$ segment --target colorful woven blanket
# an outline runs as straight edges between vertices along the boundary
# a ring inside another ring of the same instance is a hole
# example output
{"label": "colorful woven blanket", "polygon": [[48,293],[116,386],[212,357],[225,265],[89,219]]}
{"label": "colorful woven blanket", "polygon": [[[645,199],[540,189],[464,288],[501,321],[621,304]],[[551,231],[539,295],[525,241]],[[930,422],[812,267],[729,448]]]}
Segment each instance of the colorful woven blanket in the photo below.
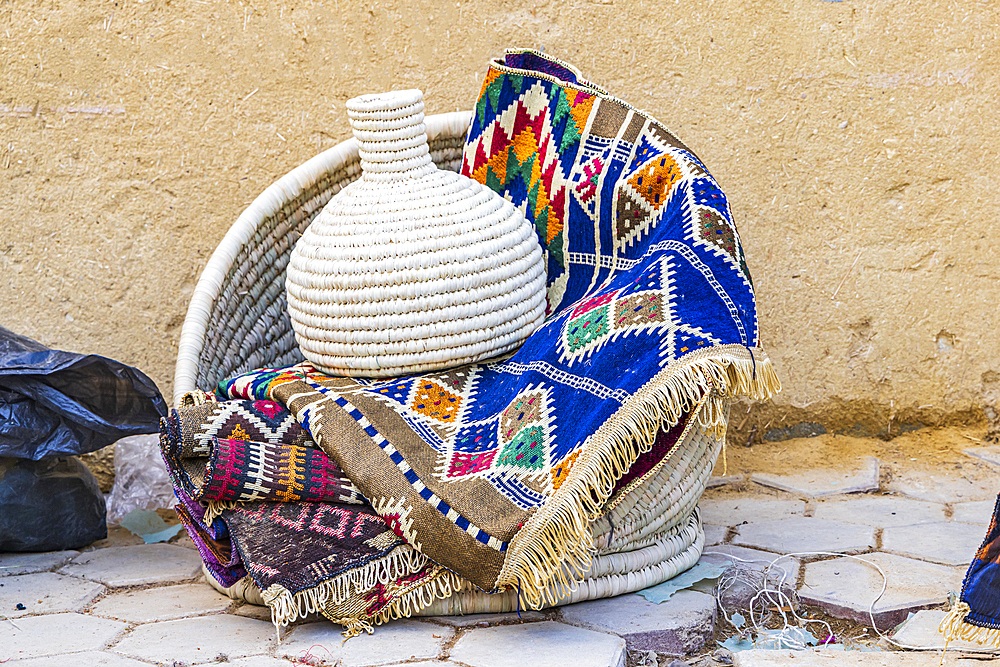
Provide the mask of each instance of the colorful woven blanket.
{"label": "colorful woven blanket", "polygon": [[526,604],[536,606],[559,599],[591,561],[590,522],[600,515],[616,484],[643,452],[649,451],[659,428],[674,425],[706,397],[697,418],[707,427],[725,428],[725,407],[733,396],[767,397],[780,386],[765,354],[759,347],[753,287],[726,198],[699,159],[660,124],[580,78],[574,69],[535,52],[513,52],[490,67],[468,135],[462,171],[512,200],[536,227],[548,264],[548,318],[509,358],[387,382],[327,377],[307,366],[251,372],[222,383],[218,392],[226,397],[274,401],[288,408],[313,439],[342,468],[379,515],[421,553],[488,592],[518,587]]}
{"label": "colorful woven blanket", "polygon": [[[207,570],[224,589],[243,583],[248,574],[278,627],[315,611],[347,627],[350,635],[388,619],[408,615],[437,597],[450,595],[454,578],[414,549],[359,496],[355,487],[321,449],[306,446],[312,442],[286,409],[270,401],[209,401],[175,410],[161,423],[161,449],[180,501],[175,509],[200,552]],[[235,440],[224,436],[252,434],[272,440],[264,443]]]}
{"label": "colorful woven blanket", "polygon": [[1000,648],[1000,496],[998,496],[991,522],[982,545],[976,554],[967,572],[959,599],[941,623],[940,629],[948,641],[960,639]]}

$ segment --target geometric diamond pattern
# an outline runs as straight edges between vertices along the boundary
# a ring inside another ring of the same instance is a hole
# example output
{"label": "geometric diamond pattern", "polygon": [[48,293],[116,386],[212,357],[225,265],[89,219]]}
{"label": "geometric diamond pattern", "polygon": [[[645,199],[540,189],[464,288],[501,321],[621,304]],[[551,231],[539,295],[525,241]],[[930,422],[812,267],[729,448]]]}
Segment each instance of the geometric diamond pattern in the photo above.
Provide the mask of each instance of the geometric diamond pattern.
{"label": "geometric diamond pattern", "polygon": [[731,226],[717,211],[711,208],[702,208],[698,207],[696,217],[701,238],[715,245],[725,251],[734,261],[739,261],[736,236]]}
{"label": "geometric diamond pattern", "polygon": [[531,471],[544,470],[547,458],[544,449],[544,431],[539,425],[521,429],[513,439],[503,447],[497,459],[497,466],[508,466]]}
{"label": "geometric diamond pattern", "polygon": [[570,351],[574,353],[608,336],[610,332],[609,321],[609,308],[605,306],[583,315],[569,322],[566,329],[565,340],[569,347]]}
{"label": "geometric diamond pattern", "polygon": [[505,409],[500,418],[500,442],[509,442],[518,430],[528,425],[543,421],[544,398],[541,392],[520,395],[512,404]]}
{"label": "geometric diamond pattern", "polygon": [[411,404],[412,409],[419,414],[447,423],[455,423],[455,417],[460,410],[462,403],[461,396],[454,394],[435,382],[428,379],[420,379]]}

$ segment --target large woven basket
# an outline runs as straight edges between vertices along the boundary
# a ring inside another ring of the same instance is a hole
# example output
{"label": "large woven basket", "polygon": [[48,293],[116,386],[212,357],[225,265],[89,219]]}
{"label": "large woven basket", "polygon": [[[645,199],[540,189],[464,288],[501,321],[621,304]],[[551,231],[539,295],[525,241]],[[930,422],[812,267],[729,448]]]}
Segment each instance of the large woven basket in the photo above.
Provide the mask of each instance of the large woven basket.
{"label": "large woven basket", "polygon": [[[270,186],[241,214],[212,255],[195,288],[182,330],[175,374],[173,400],[177,405],[182,395],[197,388],[212,392],[220,380],[264,366],[281,367],[302,361],[286,308],[285,275],[293,244],[332,196],[361,175],[357,142],[351,138],[309,160]],[[696,507],[723,443],[719,436],[694,425],[675,447],[667,464],[620,500],[591,527],[597,549],[589,574],[560,604],[613,596],[655,585],[691,567],[701,555],[705,538]],[[472,112],[457,112],[426,117],[425,121],[431,155],[438,168],[459,171],[465,135]],[[492,595],[466,589],[423,610],[421,614],[453,614],[508,611],[518,607],[515,593]],[[209,576],[209,581],[233,597],[261,604],[261,597],[249,580],[224,590]]]}

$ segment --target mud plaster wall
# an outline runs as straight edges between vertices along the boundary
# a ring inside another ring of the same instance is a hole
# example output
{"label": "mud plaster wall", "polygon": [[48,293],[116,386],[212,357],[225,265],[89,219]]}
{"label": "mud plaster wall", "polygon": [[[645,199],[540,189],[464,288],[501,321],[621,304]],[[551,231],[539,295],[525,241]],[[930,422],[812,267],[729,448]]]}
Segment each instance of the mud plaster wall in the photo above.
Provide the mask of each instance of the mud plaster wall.
{"label": "mud plaster wall", "polygon": [[274,179],[348,135],[343,101],[360,93],[411,87],[424,89],[429,114],[472,106],[488,60],[513,44],[538,48],[573,62],[591,79],[662,120],[704,159],[730,197],[758,288],[763,340],[784,382],[784,392],[771,404],[734,414],[734,434],[800,435],[825,429],[884,435],[915,424],[981,418],[983,406],[1000,398],[997,221],[997,10],[992,2],[917,3],[795,0],[785,3],[733,1],[595,2],[299,2],[0,2],[0,323],[52,346],[107,355],[144,368],[169,397],[177,342],[189,295],[207,258],[239,212]]}

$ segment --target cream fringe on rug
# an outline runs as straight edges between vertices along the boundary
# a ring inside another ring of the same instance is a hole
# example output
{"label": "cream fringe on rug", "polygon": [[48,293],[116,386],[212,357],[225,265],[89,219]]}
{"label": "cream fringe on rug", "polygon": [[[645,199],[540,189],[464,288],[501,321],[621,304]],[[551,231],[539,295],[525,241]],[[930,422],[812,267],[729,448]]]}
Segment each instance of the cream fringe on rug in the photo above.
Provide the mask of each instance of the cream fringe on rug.
{"label": "cream fringe on rug", "polygon": [[945,639],[945,651],[949,642],[956,640],[961,640],[1000,649],[1000,628],[989,628],[973,625],[964,621],[965,617],[972,611],[967,603],[957,600],[938,626]]}
{"label": "cream fringe on rug", "polygon": [[497,583],[498,588],[519,588],[525,607],[537,609],[569,596],[590,566],[594,547],[589,524],[600,517],[618,479],[624,475],[640,454],[650,451],[660,428],[674,425],[707,394],[708,398],[695,417],[703,427],[725,431],[728,404],[734,396],[763,400],[780,390],[780,383],[763,350],[751,351],[741,345],[724,345],[695,352],[657,374],[589,438],[566,480],[545,505],[533,515],[512,541]]}

